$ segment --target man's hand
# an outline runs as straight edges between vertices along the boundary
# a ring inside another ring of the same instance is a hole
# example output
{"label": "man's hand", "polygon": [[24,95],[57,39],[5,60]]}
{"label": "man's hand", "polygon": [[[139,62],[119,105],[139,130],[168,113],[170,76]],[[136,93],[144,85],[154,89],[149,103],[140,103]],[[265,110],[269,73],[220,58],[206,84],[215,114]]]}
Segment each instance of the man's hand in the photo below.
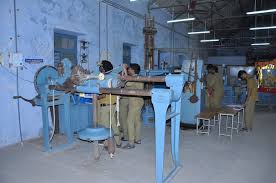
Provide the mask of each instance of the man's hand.
{"label": "man's hand", "polygon": [[98,96],[97,99],[100,100],[104,98],[105,97],[107,96],[104,94],[102,94]]}
{"label": "man's hand", "polygon": [[207,76],[205,74],[200,80],[200,82],[206,82]]}
{"label": "man's hand", "polygon": [[208,96],[213,96],[214,90],[211,88],[207,88],[207,92]]}
{"label": "man's hand", "polygon": [[129,75],[127,73],[128,65],[127,64],[123,64],[122,67],[123,67],[122,76]]}

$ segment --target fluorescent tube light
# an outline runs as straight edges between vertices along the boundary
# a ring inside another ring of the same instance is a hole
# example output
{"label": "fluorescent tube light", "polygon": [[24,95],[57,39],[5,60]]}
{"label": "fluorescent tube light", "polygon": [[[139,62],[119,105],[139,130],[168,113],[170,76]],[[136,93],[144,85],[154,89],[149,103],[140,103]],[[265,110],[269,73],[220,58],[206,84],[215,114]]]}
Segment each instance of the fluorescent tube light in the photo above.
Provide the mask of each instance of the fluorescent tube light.
{"label": "fluorescent tube light", "polygon": [[257,11],[248,12],[245,14],[250,15],[258,14],[269,13],[276,12],[276,9],[271,9],[267,10],[263,10]]}
{"label": "fluorescent tube light", "polygon": [[179,22],[192,21],[196,19],[194,18],[184,18],[186,19],[182,19],[170,20],[166,22],[168,23],[174,23]]}
{"label": "fluorescent tube light", "polygon": [[255,46],[263,46],[270,45],[270,43],[253,43],[250,45]]}
{"label": "fluorescent tube light", "polygon": [[191,35],[198,34],[206,34],[211,32],[209,31],[200,31],[196,32],[189,32],[187,33]]}
{"label": "fluorescent tube light", "polygon": [[208,42],[218,42],[219,40],[220,39],[215,39],[205,40],[206,39],[200,41],[201,43]]}
{"label": "fluorescent tube light", "polygon": [[272,29],[276,29],[276,26],[270,26],[266,27],[258,27],[250,28],[250,30],[261,30]]}

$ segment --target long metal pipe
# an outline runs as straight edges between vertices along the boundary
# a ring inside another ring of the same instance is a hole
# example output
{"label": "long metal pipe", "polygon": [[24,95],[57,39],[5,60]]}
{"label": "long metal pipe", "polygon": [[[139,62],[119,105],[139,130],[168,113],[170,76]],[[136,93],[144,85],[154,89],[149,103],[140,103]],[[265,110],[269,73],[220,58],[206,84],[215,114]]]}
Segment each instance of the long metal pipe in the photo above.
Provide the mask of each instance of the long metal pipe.
{"label": "long metal pipe", "polygon": [[108,17],[109,19],[108,14],[108,6],[106,3],[106,16],[105,14],[106,18],[106,29],[105,27],[106,31],[105,29],[106,33],[106,49],[107,53],[106,57],[107,55],[107,60],[109,60],[109,40],[107,39],[109,39],[108,35],[109,37],[108,33],[109,35],[108,22]]}
{"label": "long metal pipe", "polygon": [[[100,94],[112,94],[119,95],[136,96],[151,96],[150,90],[138,89],[132,89],[114,88],[99,88]],[[61,91],[68,91],[76,92],[76,90],[74,88],[66,87],[62,85],[51,85],[50,84],[49,89],[53,89]],[[93,107],[97,108],[96,107],[98,106],[94,106],[94,101],[97,101],[97,97],[95,100],[94,97],[94,93],[93,95]],[[93,118],[94,124],[96,120],[97,122],[97,118]],[[95,111],[93,109],[93,115]]]}
{"label": "long metal pipe", "polygon": [[97,126],[97,94],[93,94],[92,96],[93,100],[92,102],[93,106],[92,113],[93,111],[93,120],[92,124],[95,129]]}
{"label": "long metal pipe", "polygon": [[126,81],[141,82],[156,83],[154,82],[161,83],[165,82],[165,77],[163,76],[122,76],[121,79]]}
{"label": "long metal pipe", "polygon": [[99,1],[99,11],[98,9],[99,13],[98,21],[99,25],[99,31],[98,29],[99,33],[98,31],[99,40],[98,47],[99,47],[98,50],[99,48],[98,58],[99,56],[98,61],[102,60],[101,59],[101,22],[100,24],[101,20],[101,1]]}
{"label": "long metal pipe", "polygon": [[134,96],[138,96],[142,97],[151,96],[151,92],[150,90],[138,89],[128,89],[112,88],[100,88],[100,93],[103,94],[110,94],[117,95]]}
{"label": "long metal pipe", "polygon": [[[13,0],[13,4],[14,18],[14,31],[15,47],[15,51],[17,54],[18,50],[18,40],[17,23],[17,13],[16,0]],[[21,144],[23,144],[22,128],[21,123],[20,105],[20,103],[19,98],[17,98],[17,103],[18,119],[18,123],[19,127],[20,137]],[[19,69],[20,68],[16,67],[16,90],[17,96],[21,95],[19,93]]]}

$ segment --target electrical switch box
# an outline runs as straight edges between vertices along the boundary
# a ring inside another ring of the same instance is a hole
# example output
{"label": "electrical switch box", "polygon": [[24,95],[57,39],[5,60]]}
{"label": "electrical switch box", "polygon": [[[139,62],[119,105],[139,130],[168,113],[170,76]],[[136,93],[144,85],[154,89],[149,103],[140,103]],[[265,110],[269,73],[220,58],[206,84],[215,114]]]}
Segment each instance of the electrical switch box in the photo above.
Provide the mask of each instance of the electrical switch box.
{"label": "electrical switch box", "polygon": [[21,53],[10,53],[9,58],[9,64],[12,66],[17,67],[21,67],[23,64],[23,54]]}

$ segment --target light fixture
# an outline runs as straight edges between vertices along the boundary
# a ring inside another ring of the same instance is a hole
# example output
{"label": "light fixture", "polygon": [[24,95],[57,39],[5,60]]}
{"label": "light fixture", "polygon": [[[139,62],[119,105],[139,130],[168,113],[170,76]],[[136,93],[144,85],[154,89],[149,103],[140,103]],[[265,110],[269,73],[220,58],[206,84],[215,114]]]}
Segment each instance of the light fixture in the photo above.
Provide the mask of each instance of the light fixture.
{"label": "light fixture", "polygon": [[135,0],[130,0],[130,2],[133,2],[137,0]]}
{"label": "light fixture", "polygon": [[187,33],[191,35],[198,34],[206,34],[211,32],[209,31],[200,31],[196,32],[189,32]]}
{"label": "light fixture", "polygon": [[272,29],[276,29],[276,26],[269,26],[265,27],[258,27],[250,28],[250,30],[261,30]]}
{"label": "light fixture", "polygon": [[256,11],[248,12],[245,14],[250,15],[260,14],[267,13],[271,13],[276,12],[276,9],[270,9],[268,10],[264,10]]}
{"label": "light fixture", "polygon": [[212,42],[217,42],[221,40],[217,39],[216,40],[215,34],[215,30],[213,30],[213,39],[205,39],[205,33],[204,35],[204,39],[200,40],[201,43]]}
{"label": "light fixture", "polygon": [[201,34],[207,34],[211,32],[207,30],[206,21],[205,22],[205,27],[204,31],[195,31],[194,33],[193,25],[193,21],[192,24],[192,31],[187,33],[190,35]]}
{"label": "light fixture", "polygon": [[183,19],[170,20],[166,22],[169,23],[173,23],[182,22],[193,21],[196,19],[194,17],[190,17],[189,14],[190,6],[188,3],[188,17]]}
{"label": "light fixture", "polygon": [[196,19],[194,18],[184,18],[186,19],[182,19],[170,20],[166,22],[168,23],[172,23],[181,22],[192,21]]}
{"label": "light fixture", "polygon": [[266,43],[268,42],[264,43],[252,43],[251,46],[265,46],[270,45],[270,43]]}
{"label": "light fixture", "polygon": [[205,40],[200,40],[201,43],[208,42],[218,42],[220,40],[218,39],[208,39],[210,40],[203,39]]}

